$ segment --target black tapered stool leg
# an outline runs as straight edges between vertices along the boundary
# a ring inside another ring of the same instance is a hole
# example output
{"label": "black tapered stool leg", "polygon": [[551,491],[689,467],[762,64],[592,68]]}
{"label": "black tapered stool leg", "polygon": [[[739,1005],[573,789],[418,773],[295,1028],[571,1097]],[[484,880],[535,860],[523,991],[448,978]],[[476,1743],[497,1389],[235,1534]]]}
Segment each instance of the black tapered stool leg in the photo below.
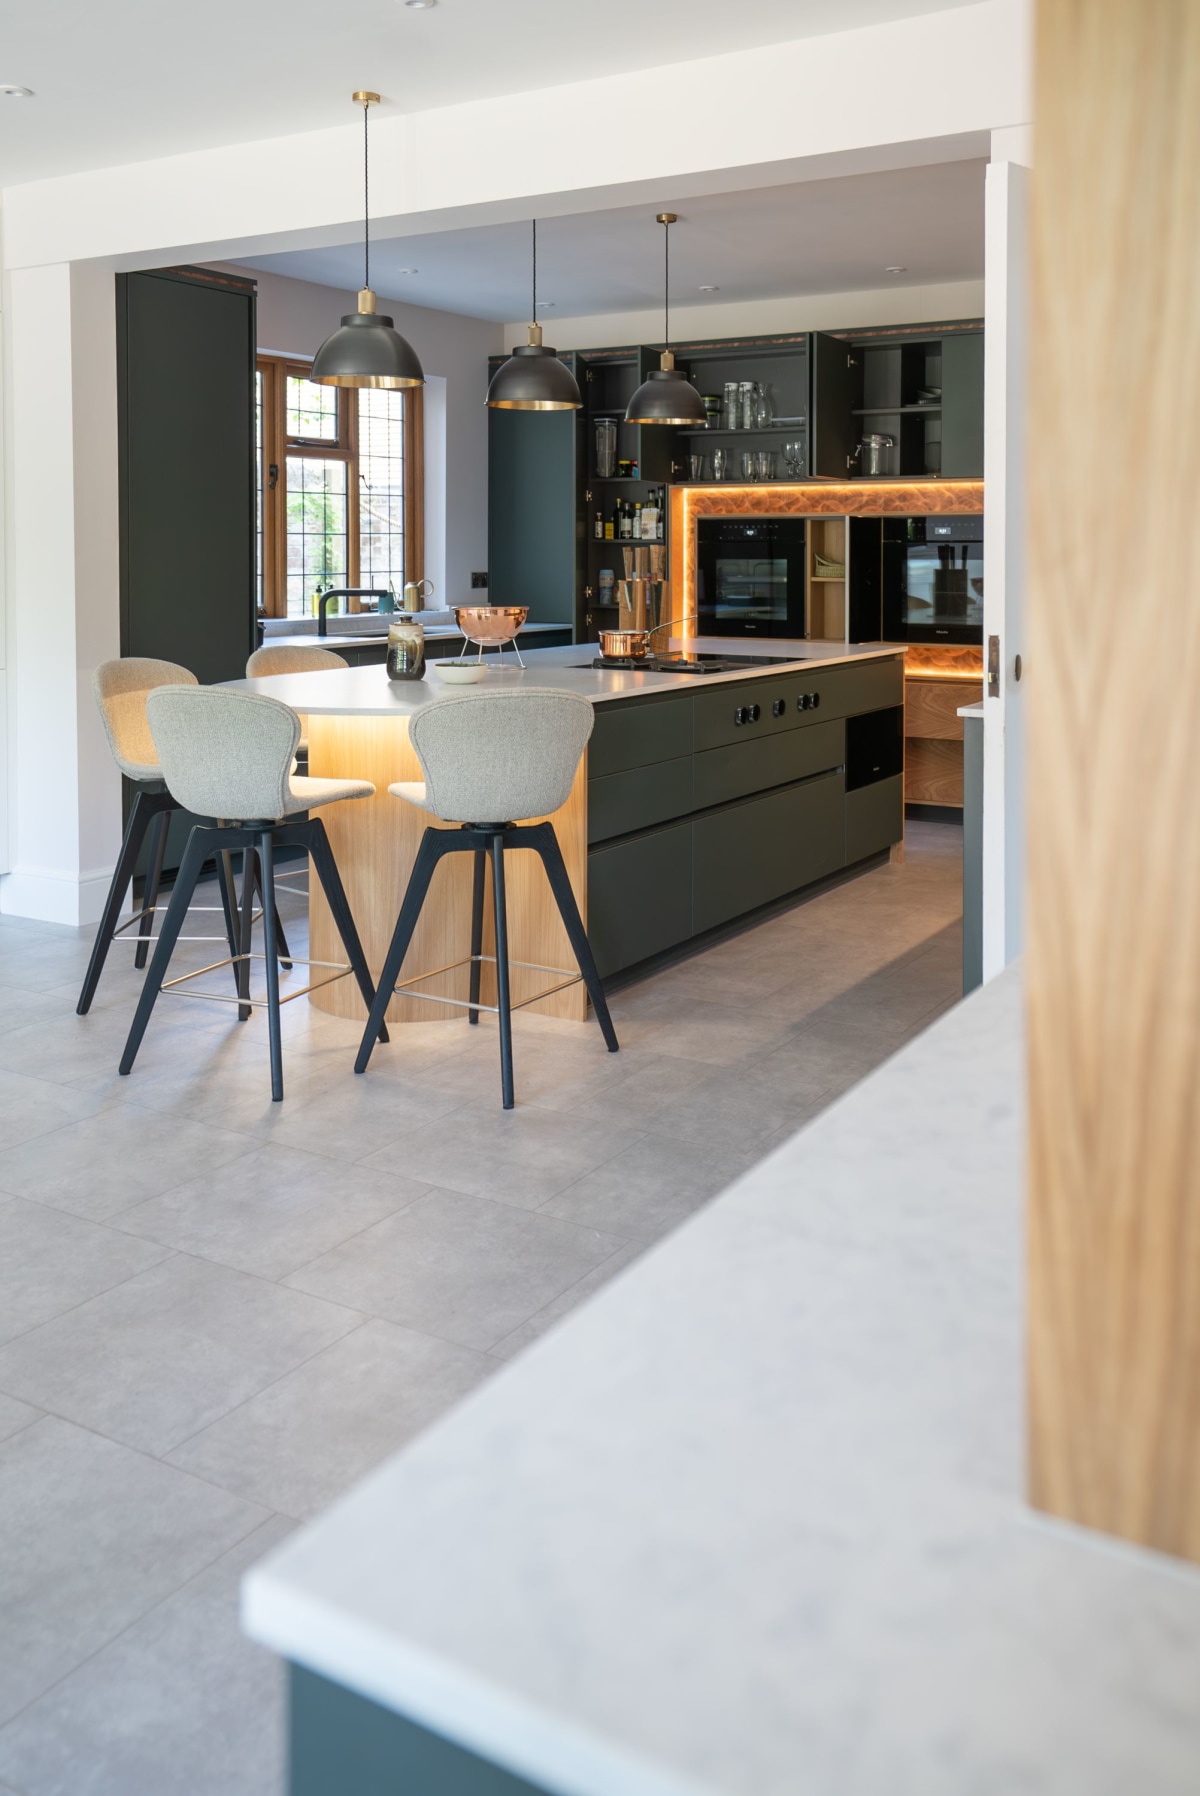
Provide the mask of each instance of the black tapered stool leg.
{"label": "black tapered stool leg", "polygon": [[137,947],[135,953],[135,967],[140,970],[146,966],[153,925],[155,908],[159,894],[169,831],[170,813],[164,810],[159,814],[153,826],[143,893],[142,915],[139,922]]}
{"label": "black tapered stool leg", "polygon": [[553,895],[609,1051],[616,1052],[619,1046],[599,976],[553,826],[547,822],[527,832],[528,845],[536,850],[542,859]]}
{"label": "black tapered stool leg", "polygon": [[238,1006],[238,1020],[244,1022],[252,1015],[252,1007],[249,1002],[250,988],[252,929],[254,901],[260,886],[256,851],[248,845],[243,851],[241,900],[236,972],[236,987],[239,998],[243,1000]]}
{"label": "black tapered stool leg", "polygon": [[116,929],[125,895],[129,887],[147,830],[157,813],[174,804],[164,793],[146,793],[140,788],[135,795],[117,864],[114,871],[101,921],[98,926],[88,967],[77,1005],[77,1014],[85,1016],[90,1008]]}
{"label": "black tapered stool leg", "polygon": [[429,827],[424,833],[408,884],[355,1063],[355,1073],[364,1073],[376,1041],[383,1027],[386,1010],[392,996],[434,872],[445,850],[437,839],[448,834]]}
{"label": "black tapered stool leg", "polygon": [[[368,1012],[372,1010],[377,995],[349,904],[323,823],[319,818],[313,818],[303,826],[304,839],[315,871],[323,889],[337,930]],[[380,1019],[378,1038],[385,1043],[389,1040],[385,1022]]]}
{"label": "black tapered stool leg", "polygon": [[503,1108],[514,1108],[514,1092],[511,1025],[511,1009],[504,860],[504,835],[498,834],[492,838],[492,867],[497,985],[497,999],[500,1045]]}
{"label": "black tapered stool leg", "polygon": [[279,978],[279,964],[275,926],[276,915],[272,832],[268,829],[261,834],[259,854],[264,933],[264,953],[266,977],[272,1092],[272,1101],[282,1101],[284,1095],[283,1080]]}
{"label": "black tapered stool leg", "polygon": [[471,959],[469,979],[469,995],[471,1007],[468,1012],[468,1022],[477,1026],[479,1018],[478,1003],[480,995],[486,866],[487,860],[486,850],[480,849],[474,852],[474,867],[472,909]]}
{"label": "black tapered stool leg", "polygon": [[[282,921],[276,904],[274,913],[275,919],[273,932],[276,950],[281,964],[290,971],[292,967],[290,952]],[[261,871],[256,860],[255,873],[255,891],[262,903],[265,929],[265,902],[263,882]]]}
{"label": "black tapered stool leg", "polygon": [[201,868],[207,856],[202,830],[192,828],[171,897],[119,1066],[120,1073],[126,1075],[131,1071],[190,904]]}

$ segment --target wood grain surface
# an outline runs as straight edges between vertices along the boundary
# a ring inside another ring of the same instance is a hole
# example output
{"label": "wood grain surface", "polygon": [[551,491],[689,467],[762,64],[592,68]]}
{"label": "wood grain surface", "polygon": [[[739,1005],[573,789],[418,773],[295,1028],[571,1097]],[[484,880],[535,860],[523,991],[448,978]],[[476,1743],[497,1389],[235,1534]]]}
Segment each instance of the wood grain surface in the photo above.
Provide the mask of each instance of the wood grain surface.
{"label": "wood grain surface", "polygon": [[905,746],[905,769],[904,796],[906,802],[961,808],[963,801],[963,750],[961,742],[933,739],[907,738]]}
{"label": "wood grain surface", "polygon": [[1032,1502],[1053,1514],[1193,1560],[1200,1560],[1200,704],[1200,434],[1193,426],[1200,398],[1200,6],[1190,0],[1041,0],[1037,10],[1030,446],[1029,1043],[1029,1473]]}
{"label": "wood grain surface", "polygon": [[[314,777],[366,778],[376,785],[375,797],[328,806],[321,811],[373,977],[377,979],[425,827],[449,827],[388,792],[389,782],[422,780],[422,771],[409,741],[407,718],[313,716],[309,719],[310,768]],[[470,953],[472,856],[464,854],[444,859],[437,871],[401,976],[404,980],[462,959]],[[539,859],[524,850],[506,857],[510,958],[571,970],[572,956]],[[553,819],[572,885],[586,923],[586,755],[566,806]],[[330,961],[345,961],[322,892],[310,873],[310,925],[313,957]],[[310,1002],[323,1011],[365,1022],[366,1011],[353,980],[342,979],[313,994]],[[405,996],[392,999],[388,1022],[457,1020],[462,1010]],[[544,1014],[583,1021],[588,1012],[583,986],[577,986],[529,1007]],[[553,976],[515,971],[512,984],[514,1003],[557,982]],[[424,991],[447,997],[467,996],[467,968],[423,985]],[[484,953],[494,952],[488,880]],[[483,1001],[495,1002],[494,974],[485,968]]]}
{"label": "wood grain surface", "polygon": [[963,737],[963,719],[956,714],[960,706],[978,702],[983,696],[982,681],[978,679],[941,677],[929,678],[914,677],[910,674],[905,681],[905,733],[906,737],[935,738],[961,742]]}

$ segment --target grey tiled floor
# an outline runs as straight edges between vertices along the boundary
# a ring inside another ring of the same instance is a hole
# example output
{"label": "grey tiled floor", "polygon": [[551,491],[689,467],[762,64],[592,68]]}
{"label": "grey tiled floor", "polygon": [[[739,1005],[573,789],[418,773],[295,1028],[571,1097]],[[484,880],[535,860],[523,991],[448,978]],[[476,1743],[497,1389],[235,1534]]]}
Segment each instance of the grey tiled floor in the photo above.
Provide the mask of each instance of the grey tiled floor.
{"label": "grey tiled floor", "polygon": [[115,1074],[139,979],[120,949],[87,1020],[72,1014],[89,947],[83,933],[0,918],[0,1792],[44,1796],[278,1796],[282,1766],[279,1668],[237,1633],[236,1592],[241,1570],[523,1347],[936,1016],[959,996],[961,833],[950,825],[911,824],[907,864],[880,868],[618,993],[612,1007],[623,1050],[609,1057],[594,1027],[518,1018],[516,1112],[500,1110],[494,1032],[441,1021],[398,1030],[361,1080],[350,1071],[358,1031],[297,1003],[285,1011],[285,1104],[270,1104],[264,1019],[239,1027],[224,1007],[161,1003],[132,1077]]}

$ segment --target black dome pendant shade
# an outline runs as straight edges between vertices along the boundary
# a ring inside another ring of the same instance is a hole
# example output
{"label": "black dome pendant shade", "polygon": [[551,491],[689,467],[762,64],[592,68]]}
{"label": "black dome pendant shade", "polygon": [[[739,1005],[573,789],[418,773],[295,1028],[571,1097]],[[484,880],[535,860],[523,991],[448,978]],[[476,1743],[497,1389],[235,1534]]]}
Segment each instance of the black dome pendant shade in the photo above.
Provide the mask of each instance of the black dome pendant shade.
{"label": "black dome pendant shade", "polygon": [[404,389],[424,386],[424,376],[420,361],[411,345],[394,329],[392,317],[376,313],[376,296],[369,285],[369,207],[368,108],[381,98],[376,92],[360,91],[353,95],[354,102],[363,106],[364,136],[364,285],[358,295],[358,312],[342,316],[340,327],[323,342],[313,362],[309,377],[314,383],[339,387]]}
{"label": "black dome pendant shade", "polygon": [[707,425],[707,416],[700,394],[683,373],[675,368],[673,353],[669,347],[669,228],[678,218],[674,213],[657,214],[655,220],[664,226],[664,348],[661,353],[660,368],[651,372],[629,401],[625,415],[626,423],[636,424],[703,427]]}
{"label": "black dome pendant shade", "polygon": [[527,345],[514,347],[509,359],[497,370],[489,385],[486,403],[490,408],[531,411],[579,410],[583,402],[574,377],[552,347],[543,346],[541,325],[536,322],[536,223],[532,222],[533,238],[533,320],[528,327]]}

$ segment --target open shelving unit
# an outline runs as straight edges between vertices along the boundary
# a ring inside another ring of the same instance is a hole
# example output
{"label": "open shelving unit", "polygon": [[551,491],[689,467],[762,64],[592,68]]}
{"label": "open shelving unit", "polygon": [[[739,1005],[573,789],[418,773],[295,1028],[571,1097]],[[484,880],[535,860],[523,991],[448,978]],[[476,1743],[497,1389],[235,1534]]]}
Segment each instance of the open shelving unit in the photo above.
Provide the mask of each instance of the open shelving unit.
{"label": "open shelving unit", "polygon": [[[806,550],[806,636],[809,640],[842,642],[847,639],[848,530],[845,518],[838,516],[809,519]],[[842,568],[839,576],[817,572],[818,559]]]}

